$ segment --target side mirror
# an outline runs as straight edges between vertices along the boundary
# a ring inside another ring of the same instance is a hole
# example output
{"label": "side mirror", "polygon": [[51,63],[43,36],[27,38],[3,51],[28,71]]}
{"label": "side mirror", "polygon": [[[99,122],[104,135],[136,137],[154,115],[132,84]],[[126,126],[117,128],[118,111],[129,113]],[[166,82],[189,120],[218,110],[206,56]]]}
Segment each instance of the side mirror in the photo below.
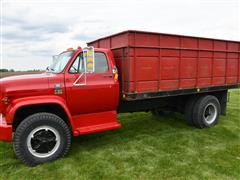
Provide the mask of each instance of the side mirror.
{"label": "side mirror", "polygon": [[90,46],[91,47],[87,47],[83,49],[83,55],[85,67],[85,72],[87,73],[91,73],[95,71],[95,64],[94,51],[94,47]]}
{"label": "side mirror", "polygon": [[[85,74],[89,73],[93,73],[95,70],[95,64],[94,51],[94,47],[90,46],[92,47],[87,47],[83,49],[83,54],[84,66],[85,72],[79,75],[79,76],[75,81],[73,84],[73,86],[79,86],[86,85],[87,83],[87,75]],[[83,79],[82,81],[84,82],[80,83],[79,82],[82,78]]]}

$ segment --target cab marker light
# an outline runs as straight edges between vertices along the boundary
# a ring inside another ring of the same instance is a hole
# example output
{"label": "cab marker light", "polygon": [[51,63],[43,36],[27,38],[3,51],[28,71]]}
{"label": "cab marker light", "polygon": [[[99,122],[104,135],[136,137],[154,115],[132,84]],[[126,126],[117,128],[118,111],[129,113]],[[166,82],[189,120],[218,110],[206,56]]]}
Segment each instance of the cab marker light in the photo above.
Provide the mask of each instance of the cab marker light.
{"label": "cab marker light", "polygon": [[118,71],[116,67],[113,67],[113,71],[112,69],[114,75],[114,79],[117,80],[118,80]]}

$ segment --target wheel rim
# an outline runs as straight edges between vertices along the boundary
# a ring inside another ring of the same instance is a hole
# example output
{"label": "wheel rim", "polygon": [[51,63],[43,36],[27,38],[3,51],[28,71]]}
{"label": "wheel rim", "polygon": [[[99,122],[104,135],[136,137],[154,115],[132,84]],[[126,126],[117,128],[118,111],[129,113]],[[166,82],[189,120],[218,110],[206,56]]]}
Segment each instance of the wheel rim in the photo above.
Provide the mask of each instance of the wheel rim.
{"label": "wheel rim", "polygon": [[27,138],[27,146],[30,153],[34,156],[40,158],[45,158],[49,157],[55,153],[58,149],[60,145],[60,137],[59,133],[55,128],[48,126],[41,126],[36,128],[31,131]]}
{"label": "wheel rim", "polygon": [[212,103],[208,104],[205,108],[203,113],[203,117],[206,123],[208,124],[212,124],[215,120],[217,116],[217,107]]}

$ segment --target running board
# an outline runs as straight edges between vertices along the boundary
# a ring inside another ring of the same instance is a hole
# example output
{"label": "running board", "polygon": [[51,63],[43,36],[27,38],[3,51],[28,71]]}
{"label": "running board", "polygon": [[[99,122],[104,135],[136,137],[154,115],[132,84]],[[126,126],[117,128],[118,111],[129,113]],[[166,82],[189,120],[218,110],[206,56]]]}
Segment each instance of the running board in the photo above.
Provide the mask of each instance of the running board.
{"label": "running board", "polygon": [[73,121],[78,132],[78,134],[87,134],[91,133],[104,131],[114,129],[122,127],[120,126],[122,125],[118,122],[117,115],[116,111],[106,111],[108,112],[104,112],[96,113],[86,114],[75,116],[73,117]]}

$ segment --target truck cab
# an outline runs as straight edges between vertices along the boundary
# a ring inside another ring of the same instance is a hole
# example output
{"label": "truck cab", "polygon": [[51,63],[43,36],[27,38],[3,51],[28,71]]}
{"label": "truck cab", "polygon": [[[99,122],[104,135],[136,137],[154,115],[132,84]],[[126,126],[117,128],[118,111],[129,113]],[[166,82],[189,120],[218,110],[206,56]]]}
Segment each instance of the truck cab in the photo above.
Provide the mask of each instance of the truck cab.
{"label": "truck cab", "polygon": [[[119,85],[117,77],[117,70],[113,56],[110,50],[98,48],[93,50],[77,48],[78,49],[69,49],[56,56],[53,62],[47,69],[46,73],[35,75],[25,75],[21,76],[4,78],[0,80],[1,92],[1,104],[0,109],[1,113],[0,130],[0,139],[4,141],[12,141],[12,136],[14,132],[13,141],[17,156],[27,164],[33,165],[54,159],[64,154],[70,145],[71,139],[63,134],[61,136],[61,130],[70,136],[79,136],[77,135],[107,130],[121,127],[117,119],[116,115],[119,99]],[[86,57],[92,52],[94,57]],[[51,142],[48,137],[51,137]]]}

